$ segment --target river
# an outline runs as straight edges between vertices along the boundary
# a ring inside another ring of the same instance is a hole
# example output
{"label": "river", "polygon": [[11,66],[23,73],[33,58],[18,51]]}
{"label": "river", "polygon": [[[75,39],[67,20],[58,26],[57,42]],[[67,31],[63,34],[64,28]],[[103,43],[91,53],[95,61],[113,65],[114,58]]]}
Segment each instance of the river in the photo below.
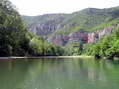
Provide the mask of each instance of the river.
{"label": "river", "polygon": [[29,59],[5,60],[0,60],[0,89],[119,89],[119,61],[99,60],[95,60],[91,58],[81,58],[83,59],[78,58],[74,58],[72,59]]}

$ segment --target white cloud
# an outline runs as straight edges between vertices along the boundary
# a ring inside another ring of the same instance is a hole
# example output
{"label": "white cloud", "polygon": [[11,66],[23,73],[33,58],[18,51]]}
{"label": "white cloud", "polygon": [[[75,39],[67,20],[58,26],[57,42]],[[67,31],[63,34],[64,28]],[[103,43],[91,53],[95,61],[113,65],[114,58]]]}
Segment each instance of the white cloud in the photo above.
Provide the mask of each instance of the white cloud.
{"label": "white cloud", "polygon": [[105,8],[117,6],[119,5],[119,0],[10,0],[15,6],[16,4],[16,6],[21,14],[28,15],[37,15],[41,14],[54,13],[69,13],[83,9],[89,7],[101,8]]}

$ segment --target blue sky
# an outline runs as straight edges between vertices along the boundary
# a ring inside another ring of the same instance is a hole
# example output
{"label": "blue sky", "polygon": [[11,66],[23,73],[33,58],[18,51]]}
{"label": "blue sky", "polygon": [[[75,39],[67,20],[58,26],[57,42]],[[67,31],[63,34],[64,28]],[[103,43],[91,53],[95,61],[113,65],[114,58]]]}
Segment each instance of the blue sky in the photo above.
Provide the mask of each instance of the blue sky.
{"label": "blue sky", "polygon": [[52,13],[70,13],[81,10],[82,9],[90,7],[95,8],[107,8],[112,7],[119,6],[119,0],[9,0],[19,9],[17,10],[21,13],[19,14],[32,16],[45,14]]}

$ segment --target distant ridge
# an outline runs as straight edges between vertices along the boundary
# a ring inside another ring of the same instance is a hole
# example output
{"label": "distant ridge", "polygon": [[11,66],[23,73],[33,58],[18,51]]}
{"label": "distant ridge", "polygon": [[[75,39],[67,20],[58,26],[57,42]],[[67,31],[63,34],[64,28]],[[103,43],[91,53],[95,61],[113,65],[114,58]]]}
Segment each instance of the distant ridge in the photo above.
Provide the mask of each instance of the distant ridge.
{"label": "distant ridge", "polygon": [[23,21],[24,20],[28,27],[30,32],[34,33],[35,34],[43,36],[45,39],[53,37],[53,36],[62,35],[73,33],[82,30],[86,32],[93,32],[99,29],[99,30],[104,28],[108,26],[104,24],[110,24],[110,25],[114,23],[114,24],[118,23],[119,13],[119,6],[116,7],[100,9],[96,8],[87,8],[80,11],[75,12],[70,14],[48,14],[36,16],[22,16]]}

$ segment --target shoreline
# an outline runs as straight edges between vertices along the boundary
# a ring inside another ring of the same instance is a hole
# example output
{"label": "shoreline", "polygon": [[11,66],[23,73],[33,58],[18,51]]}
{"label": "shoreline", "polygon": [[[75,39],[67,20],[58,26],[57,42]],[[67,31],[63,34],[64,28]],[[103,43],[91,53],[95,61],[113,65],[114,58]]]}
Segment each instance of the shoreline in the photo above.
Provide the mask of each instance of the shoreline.
{"label": "shoreline", "polygon": [[0,57],[0,60],[4,60],[17,59],[45,59],[45,58],[49,59],[54,58],[52,59],[60,58],[64,58],[68,59],[73,58],[85,58],[83,57],[88,58],[94,57],[92,56],[85,56],[81,55],[83,56],[46,56],[32,57],[12,57],[14,56],[8,57]]}

